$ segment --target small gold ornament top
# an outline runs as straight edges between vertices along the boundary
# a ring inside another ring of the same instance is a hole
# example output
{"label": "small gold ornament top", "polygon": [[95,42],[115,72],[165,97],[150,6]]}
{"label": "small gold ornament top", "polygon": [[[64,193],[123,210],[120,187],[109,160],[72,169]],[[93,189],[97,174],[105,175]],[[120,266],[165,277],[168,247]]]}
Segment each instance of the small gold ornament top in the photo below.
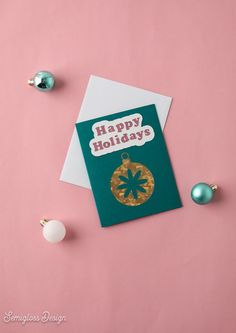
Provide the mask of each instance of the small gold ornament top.
{"label": "small gold ornament top", "polygon": [[40,222],[41,226],[45,226],[48,221],[49,220],[43,219],[41,219]]}
{"label": "small gold ornament top", "polygon": [[218,185],[214,184],[211,184],[210,186],[213,192],[214,192],[218,189]]}
{"label": "small gold ornament top", "polygon": [[124,166],[128,166],[129,165],[131,161],[129,157],[129,154],[125,152],[121,154],[122,163]]}
{"label": "small gold ornament top", "polygon": [[28,81],[28,85],[33,86],[34,84],[34,79],[29,79]]}

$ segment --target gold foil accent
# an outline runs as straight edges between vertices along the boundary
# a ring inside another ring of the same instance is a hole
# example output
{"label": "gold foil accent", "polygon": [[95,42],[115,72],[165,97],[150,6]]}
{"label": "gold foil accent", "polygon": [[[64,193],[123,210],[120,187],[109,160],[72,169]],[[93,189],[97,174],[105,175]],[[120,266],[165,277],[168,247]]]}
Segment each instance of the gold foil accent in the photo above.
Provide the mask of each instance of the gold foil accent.
{"label": "gold foil accent", "polygon": [[[122,163],[114,172],[111,178],[110,183],[111,192],[112,192],[114,196],[121,204],[129,206],[134,206],[141,205],[149,199],[153,193],[154,189],[154,177],[150,171],[147,167],[140,163],[132,162],[129,157],[130,156],[126,153],[121,154],[122,159]],[[137,198],[135,198],[131,190],[129,194],[126,198],[125,196],[126,188],[119,189],[118,187],[123,184],[127,184],[118,177],[122,176],[128,179],[128,171],[129,169],[132,173],[133,178],[140,170],[140,175],[139,180],[146,180],[146,183],[138,184],[146,191],[144,192],[137,190]]]}

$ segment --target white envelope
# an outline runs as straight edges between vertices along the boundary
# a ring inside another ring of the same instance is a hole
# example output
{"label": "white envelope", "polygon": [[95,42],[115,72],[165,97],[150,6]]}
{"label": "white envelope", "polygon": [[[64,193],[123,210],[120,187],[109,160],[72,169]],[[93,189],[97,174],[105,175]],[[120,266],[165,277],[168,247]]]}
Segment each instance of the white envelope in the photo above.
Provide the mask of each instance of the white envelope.
{"label": "white envelope", "polygon": [[[107,115],[150,104],[155,104],[162,129],[163,129],[167,118],[172,99],[171,97],[162,95],[114,81],[91,75],[88,84],[77,121],[79,122]],[[76,130],[74,130],[63,168],[61,173],[60,180],[76,185],[87,188],[91,188],[81,148],[78,136]]]}

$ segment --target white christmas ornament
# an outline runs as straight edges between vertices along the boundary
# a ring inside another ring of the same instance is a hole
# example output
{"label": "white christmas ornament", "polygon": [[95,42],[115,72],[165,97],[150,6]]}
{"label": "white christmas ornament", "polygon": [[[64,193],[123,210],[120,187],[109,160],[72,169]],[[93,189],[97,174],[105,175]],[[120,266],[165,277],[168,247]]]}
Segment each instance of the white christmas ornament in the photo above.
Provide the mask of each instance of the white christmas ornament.
{"label": "white christmas ornament", "polygon": [[57,220],[46,220],[44,219],[40,221],[40,223],[43,227],[43,235],[45,239],[51,243],[57,243],[63,240],[66,234],[66,230],[64,225],[61,221]]}

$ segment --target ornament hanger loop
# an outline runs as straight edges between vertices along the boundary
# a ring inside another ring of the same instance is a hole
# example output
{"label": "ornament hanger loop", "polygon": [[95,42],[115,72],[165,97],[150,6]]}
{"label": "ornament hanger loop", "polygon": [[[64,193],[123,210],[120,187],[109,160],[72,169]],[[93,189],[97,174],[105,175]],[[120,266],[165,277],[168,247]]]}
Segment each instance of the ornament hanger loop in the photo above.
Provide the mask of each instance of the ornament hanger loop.
{"label": "ornament hanger loop", "polygon": [[129,159],[129,154],[127,152],[123,152],[121,155],[122,160],[125,160]]}

